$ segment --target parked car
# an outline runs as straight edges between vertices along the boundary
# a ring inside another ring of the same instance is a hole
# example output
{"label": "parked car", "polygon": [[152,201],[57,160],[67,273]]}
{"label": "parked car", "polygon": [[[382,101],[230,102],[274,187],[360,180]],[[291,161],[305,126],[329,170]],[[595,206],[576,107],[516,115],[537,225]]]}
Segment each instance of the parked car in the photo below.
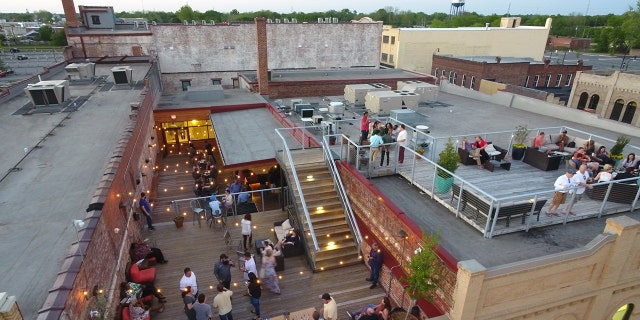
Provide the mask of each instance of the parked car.
{"label": "parked car", "polygon": [[10,52],[12,53],[16,53],[21,51],[17,48],[10,48]]}
{"label": "parked car", "polygon": [[28,56],[24,55],[18,55],[17,58],[19,60],[27,60],[28,58]]}

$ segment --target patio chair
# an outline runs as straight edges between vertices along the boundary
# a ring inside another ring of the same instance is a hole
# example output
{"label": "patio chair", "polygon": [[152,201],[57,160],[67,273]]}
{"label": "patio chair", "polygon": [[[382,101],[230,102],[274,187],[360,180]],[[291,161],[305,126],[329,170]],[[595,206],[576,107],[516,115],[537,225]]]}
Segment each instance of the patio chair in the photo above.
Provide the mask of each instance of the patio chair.
{"label": "patio chair", "polygon": [[193,212],[193,220],[192,222],[195,226],[195,222],[197,219],[199,226],[201,226],[201,221],[199,220],[204,219],[206,213],[205,209],[203,209],[200,202],[196,199],[190,201],[190,205]]}

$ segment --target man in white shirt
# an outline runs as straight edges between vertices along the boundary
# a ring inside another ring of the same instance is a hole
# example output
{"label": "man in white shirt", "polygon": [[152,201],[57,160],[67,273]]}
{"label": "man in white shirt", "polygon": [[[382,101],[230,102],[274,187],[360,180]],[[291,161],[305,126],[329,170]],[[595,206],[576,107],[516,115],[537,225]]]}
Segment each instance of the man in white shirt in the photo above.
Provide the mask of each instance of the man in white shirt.
{"label": "man in white shirt", "polygon": [[568,213],[572,215],[576,214],[571,210],[573,206],[577,201],[581,199],[582,195],[585,191],[586,187],[593,188],[590,184],[586,184],[590,178],[590,174],[587,170],[587,164],[583,164],[579,166],[579,171],[573,176],[572,181],[573,186],[577,186],[578,188],[571,191],[572,194],[575,190],[575,194],[572,198],[574,200],[569,202],[561,212],[566,215]]}
{"label": "man in white shirt", "polygon": [[258,275],[258,271],[257,270],[255,261],[251,255],[251,253],[247,251],[245,251],[244,256],[245,260],[245,264],[244,265],[241,269],[243,272],[243,278],[248,282],[249,278],[248,274],[252,272],[257,275]]}
{"label": "man in white shirt", "polygon": [[399,147],[399,152],[398,163],[402,165],[404,158],[404,154],[407,137],[407,133],[405,129],[405,125],[404,124],[400,124],[399,129],[400,130],[398,133],[397,140]]}
{"label": "man in white shirt", "polygon": [[195,272],[194,274],[188,266],[184,270],[184,274],[180,281],[180,290],[183,291],[185,290],[187,286],[191,286],[193,293],[194,291],[194,296],[198,297],[198,289],[196,277]]}
{"label": "man in white shirt", "polygon": [[546,214],[548,216],[553,216],[551,215],[560,216],[557,214],[557,210],[560,204],[564,204],[566,200],[567,194],[569,190],[573,185],[572,179],[576,173],[576,169],[568,169],[566,173],[558,177],[554,183],[555,192],[549,208],[547,209]]}

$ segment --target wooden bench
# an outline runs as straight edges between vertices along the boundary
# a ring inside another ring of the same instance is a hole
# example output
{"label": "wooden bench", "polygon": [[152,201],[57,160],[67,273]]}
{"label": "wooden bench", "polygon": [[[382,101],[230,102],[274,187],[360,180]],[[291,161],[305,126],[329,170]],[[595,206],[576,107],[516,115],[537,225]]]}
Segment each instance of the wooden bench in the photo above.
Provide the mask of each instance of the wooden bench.
{"label": "wooden bench", "polygon": [[[609,195],[608,201],[617,203],[626,204],[632,204],[637,194],[639,186],[635,183],[614,182],[611,187],[611,191]],[[601,185],[596,185],[591,189],[587,189],[586,193],[589,198],[596,200],[604,200],[607,191],[609,187],[609,184],[603,184]]]}
{"label": "wooden bench", "polygon": [[[540,216],[540,212],[546,203],[548,199],[541,197],[536,200],[535,208],[533,205],[533,201],[528,200],[524,200],[512,202],[506,202],[502,203],[498,212],[498,219],[506,218],[506,227],[509,227],[511,217],[522,216],[522,224],[524,224],[527,216],[531,214],[537,215],[537,221],[539,221]],[[489,212],[491,204],[487,199],[472,192],[467,189],[463,189],[461,197],[460,196],[460,186],[454,183],[452,186],[452,200],[461,198],[462,204],[461,211],[465,210],[466,206],[469,205],[476,213],[474,218],[475,222],[479,222],[480,215],[492,219],[497,209],[497,204],[495,204],[490,214]],[[531,211],[532,207],[534,207],[532,213]]]}

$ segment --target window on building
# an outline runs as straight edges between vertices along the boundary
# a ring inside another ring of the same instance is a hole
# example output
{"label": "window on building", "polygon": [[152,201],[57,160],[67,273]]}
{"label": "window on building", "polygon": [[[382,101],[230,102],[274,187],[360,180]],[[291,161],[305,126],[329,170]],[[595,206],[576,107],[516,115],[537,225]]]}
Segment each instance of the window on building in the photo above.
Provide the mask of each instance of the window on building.
{"label": "window on building", "polygon": [[555,87],[560,87],[562,82],[561,83],[563,75],[562,74],[558,74],[556,78],[556,83]]}
{"label": "window on building", "polygon": [[181,80],[182,87],[182,91],[188,91],[188,87],[192,86],[191,85],[191,80]]}
{"label": "window on building", "polygon": [[213,78],[211,79],[212,81],[212,85],[219,85],[223,84],[221,82],[221,78]]}
{"label": "window on building", "polygon": [[389,55],[389,63],[394,63],[394,56],[393,55]]}
{"label": "window on building", "polygon": [[443,78],[446,74],[446,71],[444,70],[441,71],[441,75]]}
{"label": "window on building", "polygon": [[393,44],[391,45],[395,44],[395,36],[391,36],[391,39],[390,44]]}
{"label": "window on building", "polygon": [[435,68],[434,75],[436,78],[438,75],[438,73],[439,69],[437,68]]}
{"label": "window on building", "polygon": [[595,94],[593,95],[592,95],[590,100],[588,108],[592,110],[596,110],[599,102],[599,95]]}
{"label": "window on building", "polygon": [[624,123],[631,124],[634,117],[637,106],[637,102],[631,102],[627,104],[626,109],[624,113],[621,121]]}
{"label": "window on building", "polygon": [[525,87],[529,87],[530,76],[528,74],[525,79],[524,86]]}
{"label": "window on building", "polygon": [[580,94],[580,97],[578,102],[577,109],[582,110],[584,110],[586,106],[588,99],[588,93],[584,92]]}
{"label": "window on building", "polygon": [[101,24],[100,20],[100,16],[96,15],[93,15],[91,16],[92,24],[97,25]]}
{"label": "window on building", "polygon": [[539,75],[535,75],[534,78],[534,87],[538,87],[540,77]]}
{"label": "window on building", "polygon": [[166,142],[171,144],[175,143],[201,140],[214,139],[215,135],[212,129],[211,122],[209,119],[197,120],[194,120],[187,121],[163,122],[161,126],[164,132]]}
{"label": "window on building", "polygon": [[453,81],[454,77],[453,79],[454,72],[452,71],[451,71],[449,73],[448,81],[453,84],[454,83]]}
{"label": "window on building", "polygon": [[239,78],[235,77],[236,78],[232,78],[233,86],[233,88],[239,88],[240,84],[239,86]]}
{"label": "window on building", "polygon": [[386,62],[387,62],[388,58],[388,54],[386,53],[382,53],[381,56],[381,61]]}
{"label": "window on building", "polygon": [[457,78],[457,74],[455,71],[453,74],[451,83],[454,84],[456,84]]}
{"label": "window on building", "polygon": [[549,87],[550,85],[551,78],[551,74],[548,74],[545,79],[545,87]]}
{"label": "window on building", "polygon": [[623,99],[619,99],[617,100],[616,100],[612,109],[609,119],[617,121],[619,121],[621,116],[623,107],[624,107],[625,102]]}
{"label": "window on building", "polygon": [[383,36],[383,41],[381,42],[385,43],[389,43],[389,36]]}
{"label": "window on building", "polygon": [[565,86],[571,86],[571,82],[573,74],[568,74],[566,79]]}
{"label": "window on building", "polygon": [[471,78],[470,87],[468,88],[472,89],[475,89],[475,76],[472,76]]}
{"label": "window on building", "polygon": [[466,83],[466,74],[463,74],[461,81],[461,86],[464,87],[465,87]]}

